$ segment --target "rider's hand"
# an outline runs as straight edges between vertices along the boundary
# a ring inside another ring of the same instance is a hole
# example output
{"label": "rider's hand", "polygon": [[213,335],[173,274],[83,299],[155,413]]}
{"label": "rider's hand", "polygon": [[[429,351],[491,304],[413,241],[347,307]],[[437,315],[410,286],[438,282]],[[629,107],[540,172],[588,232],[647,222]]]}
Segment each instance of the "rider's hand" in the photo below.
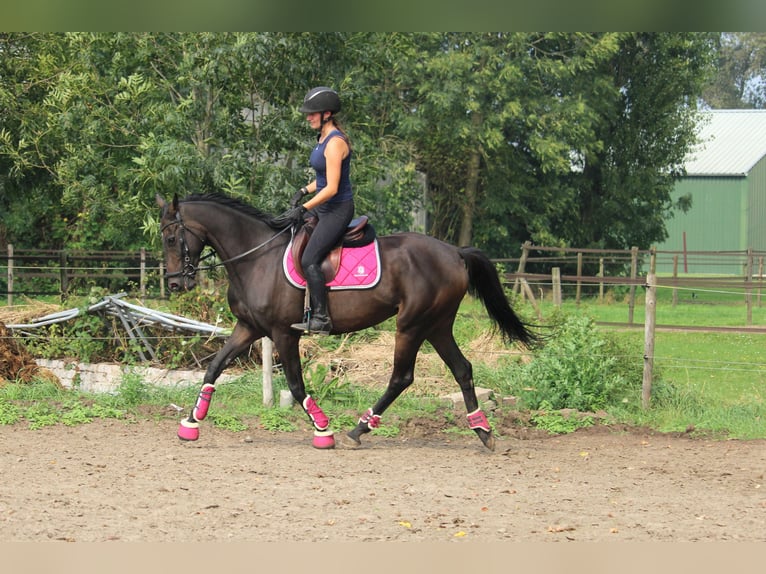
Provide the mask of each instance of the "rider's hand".
{"label": "rider's hand", "polygon": [[306,208],[301,205],[292,208],[281,214],[273,219],[274,225],[286,227],[288,225],[298,225],[303,223],[303,218],[307,210]]}
{"label": "rider's hand", "polygon": [[290,202],[290,206],[294,208],[298,206],[301,200],[304,196],[308,194],[308,190],[304,187],[296,191]]}

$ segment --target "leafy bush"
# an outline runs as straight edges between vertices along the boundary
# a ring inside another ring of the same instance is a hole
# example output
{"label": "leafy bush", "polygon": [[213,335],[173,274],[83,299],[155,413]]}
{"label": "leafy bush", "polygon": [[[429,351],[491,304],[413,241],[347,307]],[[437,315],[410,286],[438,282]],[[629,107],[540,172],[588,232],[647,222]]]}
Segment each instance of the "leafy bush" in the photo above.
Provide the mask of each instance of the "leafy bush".
{"label": "leafy bush", "polygon": [[620,402],[625,398],[640,392],[643,365],[627,359],[631,355],[614,340],[610,339],[608,332],[598,331],[592,319],[584,316],[561,315],[556,318],[552,335],[543,347],[535,353],[531,362],[514,368],[511,372],[513,390],[527,409],[560,409],[569,408],[581,411],[595,411]]}

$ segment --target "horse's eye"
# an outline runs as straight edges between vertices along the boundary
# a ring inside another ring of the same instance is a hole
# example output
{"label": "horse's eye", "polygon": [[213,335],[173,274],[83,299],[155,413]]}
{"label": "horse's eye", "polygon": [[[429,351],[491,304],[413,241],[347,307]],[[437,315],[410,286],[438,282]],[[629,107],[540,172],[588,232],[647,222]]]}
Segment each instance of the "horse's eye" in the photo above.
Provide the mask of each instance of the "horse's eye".
{"label": "horse's eye", "polygon": [[172,235],[171,235],[166,238],[166,242],[168,246],[172,246],[175,245],[176,239],[176,237]]}

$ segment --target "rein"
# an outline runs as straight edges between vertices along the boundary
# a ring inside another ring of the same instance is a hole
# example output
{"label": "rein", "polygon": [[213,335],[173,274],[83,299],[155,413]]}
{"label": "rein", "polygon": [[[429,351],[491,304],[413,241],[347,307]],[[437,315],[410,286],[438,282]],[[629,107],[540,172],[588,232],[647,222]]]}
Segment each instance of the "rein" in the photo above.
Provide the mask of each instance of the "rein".
{"label": "rein", "polygon": [[[160,233],[172,225],[176,225],[180,226],[181,232],[179,236],[180,246],[183,253],[183,265],[182,270],[172,273],[166,273],[164,278],[169,278],[181,276],[185,278],[194,278],[198,271],[208,270],[223,266],[227,264],[241,259],[261,249],[285,232],[289,230],[292,232],[294,226],[289,226],[284,228],[262,243],[240,254],[215,264],[204,266],[194,265],[192,262],[189,248],[185,238],[184,232],[187,231],[199,240],[203,247],[209,244],[191,229],[186,226],[183,221],[179,209],[176,213],[176,220],[165,225],[160,229]],[[200,258],[198,263],[211,257],[216,254],[213,252],[204,257]]]}

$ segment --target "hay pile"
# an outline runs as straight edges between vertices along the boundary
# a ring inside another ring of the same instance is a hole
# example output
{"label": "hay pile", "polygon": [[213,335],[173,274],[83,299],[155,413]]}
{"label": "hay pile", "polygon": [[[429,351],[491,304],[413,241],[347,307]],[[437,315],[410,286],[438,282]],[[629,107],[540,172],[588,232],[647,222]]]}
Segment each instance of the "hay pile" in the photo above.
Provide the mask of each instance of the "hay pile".
{"label": "hay pile", "polygon": [[7,329],[4,322],[0,321],[0,387],[10,382],[21,382],[28,383],[36,379],[44,379],[61,386],[60,380],[49,370],[38,366],[32,356]]}

